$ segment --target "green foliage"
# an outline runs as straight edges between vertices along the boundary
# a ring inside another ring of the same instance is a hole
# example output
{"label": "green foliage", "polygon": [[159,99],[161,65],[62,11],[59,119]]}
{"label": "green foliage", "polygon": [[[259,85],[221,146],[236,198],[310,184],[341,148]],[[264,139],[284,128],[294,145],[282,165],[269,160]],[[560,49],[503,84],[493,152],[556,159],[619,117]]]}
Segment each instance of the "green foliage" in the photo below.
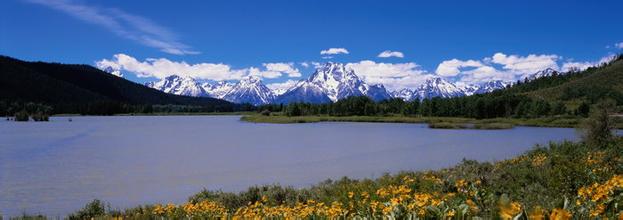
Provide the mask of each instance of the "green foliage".
{"label": "green foliage", "polygon": [[613,134],[614,128],[614,123],[610,115],[612,114],[615,107],[615,102],[612,100],[605,100],[598,103],[591,112],[590,117],[586,121],[583,130],[584,135],[583,137],[585,142],[591,146],[596,147],[602,147],[610,144],[614,136]]}
{"label": "green foliage", "polygon": [[26,110],[21,110],[23,111],[20,111],[16,113],[15,114],[15,121],[27,121],[29,120],[29,116],[28,112],[24,111]]}
{"label": "green foliage", "polygon": [[40,215],[28,215],[24,213],[22,216],[12,217],[8,218],[11,220],[46,220],[47,218],[46,216]]}
{"label": "green foliage", "polygon": [[70,220],[75,220],[90,219],[103,216],[107,214],[105,206],[103,202],[99,200],[96,199],[91,202],[87,204],[80,210],[74,213],[69,215],[68,218]]}

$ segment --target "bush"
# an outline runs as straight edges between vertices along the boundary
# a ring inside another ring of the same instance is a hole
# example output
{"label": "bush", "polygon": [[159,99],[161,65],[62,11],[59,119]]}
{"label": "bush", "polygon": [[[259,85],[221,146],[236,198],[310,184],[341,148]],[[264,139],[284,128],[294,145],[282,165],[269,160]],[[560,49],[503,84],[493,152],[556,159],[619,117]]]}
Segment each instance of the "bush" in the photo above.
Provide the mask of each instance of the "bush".
{"label": "bush", "polygon": [[609,144],[612,140],[614,136],[613,131],[615,124],[610,117],[613,112],[615,106],[615,102],[611,100],[604,100],[595,105],[593,109],[591,110],[590,117],[586,119],[583,128],[583,137],[585,142],[589,145],[595,147],[603,147]]}
{"label": "bush", "polygon": [[23,110],[21,111],[20,111],[16,113],[15,114],[15,121],[27,121],[29,120],[29,116],[27,112]]}
{"label": "bush", "polygon": [[266,109],[264,111],[263,109],[260,113],[261,115],[266,116],[270,116],[271,115],[271,111],[270,111]]}
{"label": "bush", "polygon": [[49,121],[49,115],[46,114],[41,112],[38,112],[34,114],[33,113],[32,117],[34,121]]}
{"label": "bush", "polygon": [[80,210],[74,213],[69,215],[68,218],[70,220],[74,220],[91,219],[100,216],[105,216],[106,214],[104,203],[97,199],[95,199]]}

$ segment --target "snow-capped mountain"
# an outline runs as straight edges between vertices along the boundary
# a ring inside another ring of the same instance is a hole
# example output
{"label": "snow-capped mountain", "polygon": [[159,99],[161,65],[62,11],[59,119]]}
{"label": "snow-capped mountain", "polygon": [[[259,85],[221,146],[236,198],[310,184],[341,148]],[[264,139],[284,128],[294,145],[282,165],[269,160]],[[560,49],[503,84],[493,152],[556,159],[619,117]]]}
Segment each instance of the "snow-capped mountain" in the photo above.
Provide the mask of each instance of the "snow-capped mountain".
{"label": "snow-capped mountain", "polygon": [[232,90],[236,84],[224,81],[220,81],[220,82],[213,83],[205,82],[201,84],[201,87],[207,92],[210,97],[222,99],[224,98],[224,96]]}
{"label": "snow-capped mountain", "polygon": [[179,95],[202,97],[211,97],[225,100],[236,103],[250,103],[254,105],[258,105],[272,103],[274,100],[274,94],[269,88],[265,86],[259,78],[254,76],[248,76],[236,83],[226,82],[220,82],[212,83],[206,82],[201,84],[196,80],[190,77],[181,77],[177,75],[171,75],[160,81],[156,82],[149,82],[144,85],[168,93]]}
{"label": "snow-capped mountain", "polygon": [[103,70],[103,71],[122,78],[124,77],[123,72],[122,74],[120,70],[117,70],[109,66],[104,69]]}
{"label": "snow-capped mountain", "polygon": [[396,98],[401,98],[404,100],[409,101],[417,99],[420,100],[438,97],[448,98],[453,97],[468,96],[476,94],[481,94],[491,92],[495,90],[504,88],[509,84],[499,80],[491,81],[480,84],[474,84],[458,85],[440,78],[433,78],[428,80],[414,90],[406,88],[393,92],[392,96]]}
{"label": "snow-capped mountain", "polygon": [[463,90],[464,95],[469,96],[476,94],[477,94],[478,90],[479,90],[480,86],[479,84],[455,84],[462,90]]}
{"label": "snow-capped mountain", "polygon": [[405,88],[399,90],[391,92],[392,97],[396,98],[400,98],[406,101],[411,100],[412,97],[414,93],[411,89]]}
{"label": "snow-capped mountain", "polygon": [[528,78],[530,80],[534,80],[538,78],[544,77],[551,76],[555,74],[559,74],[557,73],[559,72],[551,68],[546,68],[548,69],[541,70],[535,73],[530,75]]}
{"label": "snow-capped mountain", "polygon": [[357,96],[366,95],[377,101],[392,97],[383,85],[369,85],[359,78],[352,69],[348,68],[342,63],[333,63],[329,62],[319,67],[307,80],[301,81],[277,98],[276,102],[280,103],[303,102],[321,103],[332,102],[351,96]]}
{"label": "snow-capped mountain", "polygon": [[242,79],[229,90],[223,97],[225,100],[236,103],[249,103],[255,105],[259,105],[273,103],[275,96],[271,90],[267,86],[263,84],[260,78],[255,76],[249,76]]}
{"label": "snow-capped mountain", "polygon": [[428,99],[435,97],[439,97],[448,98],[453,97],[464,96],[465,94],[463,90],[454,84],[441,78],[437,77],[435,78],[429,79],[413,91],[413,94],[410,100],[419,99],[419,100]]}
{"label": "snow-capped mountain", "polygon": [[505,88],[509,84],[500,80],[496,80],[494,81],[490,81],[482,84],[476,85],[474,85],[474,88],[476,88],[472,94],[482,94],[492,92],[495,90],[501,89]]}
{"label": "snow-capped mountain", "polygon": [[145,83],[145,86],[159,90],[168,93],[179,95],[199,97],[205,97],[210,96],[202,87],[197,81],[190,77],[183,77],[176,75],[171,75],[161,80],[156,82],[151,82]]}

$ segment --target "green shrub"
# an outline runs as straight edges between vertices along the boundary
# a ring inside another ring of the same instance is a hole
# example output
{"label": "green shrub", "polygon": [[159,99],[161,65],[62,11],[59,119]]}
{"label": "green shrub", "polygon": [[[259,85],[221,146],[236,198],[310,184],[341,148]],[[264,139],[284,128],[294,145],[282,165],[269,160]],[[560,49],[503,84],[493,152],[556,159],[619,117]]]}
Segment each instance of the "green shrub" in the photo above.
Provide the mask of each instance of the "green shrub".
{"label": "green shrub", "polygon": [[103,202],[97,199],[95,199],[80,210],[74,213],[69,215],[68,218],[70,220],[75,220],[90,219],[98,217],[105,216],[106,214],[106,210]]}
{"label": "green shrub", "polygon": [[29,115],[26,111],[22,110],[23,111],[20,111],[16,113],[15,114],[15,121],[28,121],[29,119]]}
{"label": "green shrub", "polygon": [[46,114],[41,112],[38,112],[34,114],[33,113],[32,117],[34,121],[49,121],[49,115]]}

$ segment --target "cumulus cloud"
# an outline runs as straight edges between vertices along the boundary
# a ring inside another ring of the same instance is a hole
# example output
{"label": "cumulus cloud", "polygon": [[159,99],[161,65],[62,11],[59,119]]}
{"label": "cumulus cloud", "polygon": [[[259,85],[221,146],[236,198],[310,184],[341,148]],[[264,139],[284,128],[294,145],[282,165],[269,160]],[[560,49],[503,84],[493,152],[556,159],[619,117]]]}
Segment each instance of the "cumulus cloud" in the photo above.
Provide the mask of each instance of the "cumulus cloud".
{"label": "cumulus cloud", "polygon": [[[444,61],[439,64],[435,72],[438,76],[445,77],[457,77],[459,83],[467,84],[474,83],[480,83],[495,80],[512,81],[526,77],[538,71],[549,68],[560,70],[557,63],[559,56],[555,55],[539,55],[531,54],[527,56],[513,55],[507,55],[503,53],[497,53],[490,57],[486,57],[481,60],[465,60],[453,59]],[[569,63],[567,67],[574,65],[579,66],[580,63],[573,64]]]}
{"label": "cumulus cloud", "polygon": [[125,54],[115,54],[112,59],[103,59],[96,62],[96,66],[101,69],[105,69],[109,67],[114,70],[132,73],[139,77],[153,77],[161,79],[174,74],[182,76],[187,76],[198,79],[222,81],[223,80],[238,80],[246,76],[256,76],[264,78],[278,78],[285,74],[291,77],[297,77],[301,75],[297,68],[293,68],[293,63],[264,63],[262,68],[253,67],[238,69],[233,69],[229,65],[221,63],[204,63],[190,64],[183,61],[173,61],[163,58],[150,58],[140,61],[133,57]]}
{"label": "cumulus cloud", "polygon": [[593,66],[595,66],[595,63],[589,62],[566,62],[562,64],[561,71],[566,72],[570,72],[568,71],[574,72],[581,71]]}
{"label": "cumulus cloud", "polygon": [[301,74],[297,68],[294,68],[294,63],[263,63],[262,65],[266,68],[265,72],[273,72],[287,74],[289,78],[290,77],[299,77],[302,75]]}
{"label": "cumulus cloud", "polygon": [[404,54],[402,52],[396,51],[394,51],[386,50],[382,52],[377,56],[380,58],[387,58],[391,57],[404,58]]}
{"label": "cumulus cloud", "polygon": [[493,63],[502,65],[504,69],[509,71],[513,73],[524,75],[531,74],[544,69],[551,68],[557,70],[559,69],[557,62],[560,56],[554,55],[539,55],[531,54],[527,56],[509,55],[502,53],[495,53],[491,58],[485,59]]}
{"label": "cumulus cloud", "polygon": [[623,42],[619,42],[621,43],[616,43],[615,46],[616,48],[623,49]]}
{"label": "cumulus cloud", "polygon": [[454,76],[458,75],[461,71],[460,68],[471,67],[482,67],[483,65],[480,61],[470,60],[464,61],[456,59],[451,59],[453,60],[446,60],[439,64],[436,70],[436,74],[441,76],[448,77]]}
{"label": "cumulus cloud", "polygon": [[561,70],[561,71],[565,72],[572,71],[582,71],[587,69],[591,67],[597,66],[609,63],[610,62],[616,58],[616,55],[611,54],[601,58],[597,61],[591,62],[576,62],[570,61],[563,63]]}
{"label": "cumulus cloud", "polygon": [[73,2],[66,0],[25,0],[28,2],[45,6],[60,11],[83,21],[105,28],[116,35],[139,43],[146,46],[158,49],[163,52],[176,55],[193,54],[197,54],[200,52],[194,50],[189,46],[178,41],[175,35],[165,27],[161,26],[146,18],[128,13],[122,10],[114,8],[102,8]]}
{"label": "cumulus cloud", "polygon": [[[319,53],[322,55],[331,55],[344,54],[349,54],[349,51],[347,49],[343,48],[328,48],[330,49],[323,50]],[[327,56],[329,57],[331,56]]]}
{"label": "cumulus cloud", "polygon": [[432,75],[426,73],[418,64],[412,62],[402,63],[379,63],[369,60],[364,60],[359,62],[346,64],[347,68],[352,68],[356,73],[359,76],[368,83],[373,84],[383,84],[390,90],[396,90],[402,88],[414,88],[418,86]]}

